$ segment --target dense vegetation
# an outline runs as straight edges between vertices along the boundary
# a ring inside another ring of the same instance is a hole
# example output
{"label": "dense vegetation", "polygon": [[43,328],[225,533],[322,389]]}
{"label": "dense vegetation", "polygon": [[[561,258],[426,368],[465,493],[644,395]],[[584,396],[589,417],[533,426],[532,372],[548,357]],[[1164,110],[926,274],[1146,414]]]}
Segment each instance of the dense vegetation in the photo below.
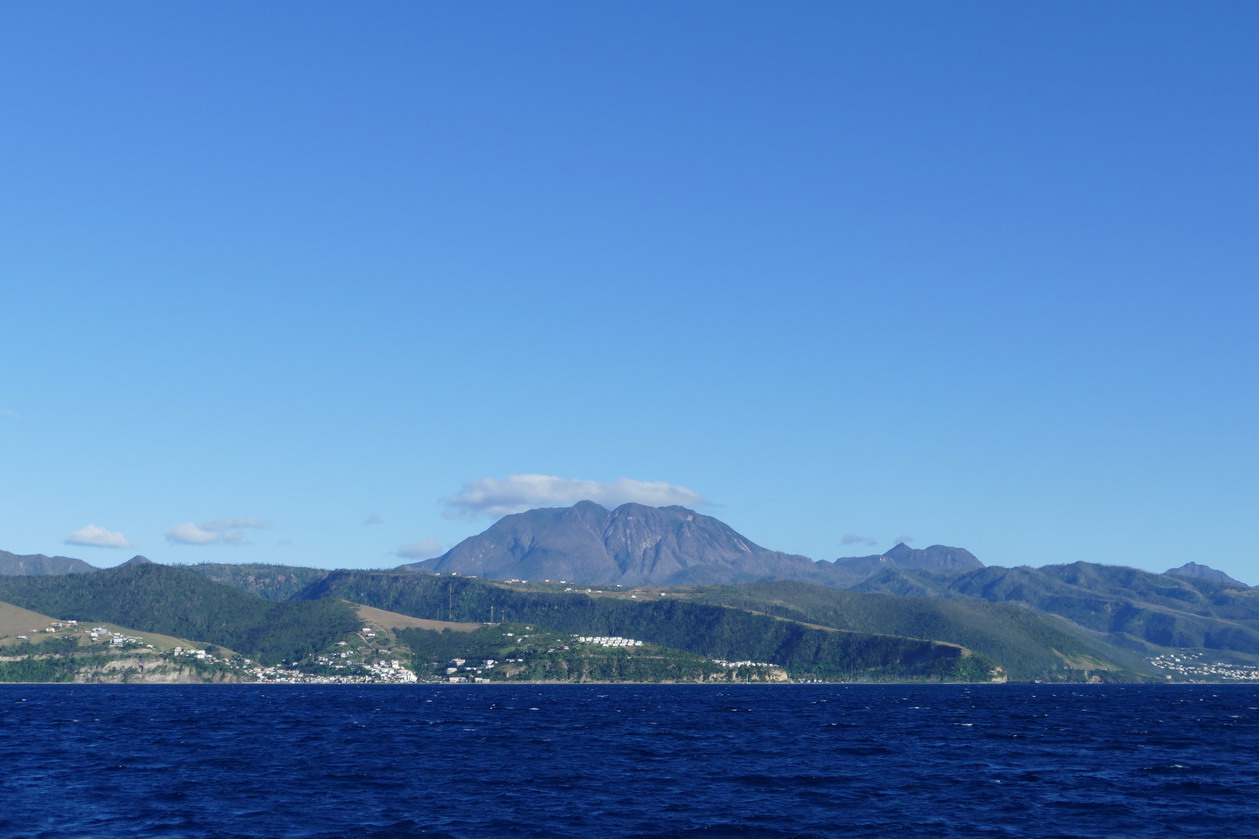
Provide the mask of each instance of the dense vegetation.
{"label": "dense vegetation", "polygon": [[656,651],[647,653],[622,649],[606,649],[598,651],[560,651],[532,656],[525,661],[524,669],[508,680],[594,682],[706,682],[735,680],[739,675],[698,656]]}
{"label": "dense vegetation", "polygon": [[1202,648],[1259,654],[1259,589],[1245,588],[1214,580],[1146,572],[1131,568],[1080,562],[1037,569],[988,567],[969,573],[952,576],[894,569],[877,574],[854,588],[862,592],[1021,603],[1057,615],[1109,637],[1112,642],[1140,648],[1144,643],[1176,648]]}
{"label": "dense vegetation", "polygon": [[[139,559],[118,568],[60,576],[0,576],[0,600],[60,618],[107,622],[228,647],[266,664],[307,659],[360,626],[352,606],[339,598],[423,618],[497,624],[522,621],[563,634],[623,635],[677,651],[667,666],[632,653],[609,651],[600,663],[586,650],[582,662],[536,653],[527,669],[538,678],[634,678],[652,682],[671,667],[676,679],[702,678],[698,671],[678,669],[683,653],[697,658],[769,662],[787,669],[795,678],[852,679],[986,679],[996,664],[1012,679],[1140,679],[1153,673],[1147,659],[1157,647],[1216,650],[1259,657],[1259,591],[1223,581],[1152,574],[1134,569],[1080,563],[1042,568],[987,568],[956,574],[892,567],[866,580],[861,592],[793,582],[687,587],[630,596],[626,590],[585,594],[561,591],[560,585],[515,585],[466,577],[396,572],[336,571],[269,565],[165,567]],[[18,678],[30,666],[62,679],[47,662],[6,667],[0,678]],[[462,643],[476,640],[460,633],[447,640]],[[404,635],[420,644],[422,630]]]}
{"label": "dense vegetation", "polygon": [[25,682],[34,683],[57,682],[68,682],[73,680],[81,665],[79,660],[71,656],[26,657],[11,661],[0,661],[0,682]]}
{"label": "dense vegetation", "polygon": [[693,603],[673,598],[645,601],[519,590],[471,578],[400,573],[340,571],[309,588],[303,596],[336,596],[416,617],[473,622],[509,621],[538,624],[563,632],[599,635],[619,635],[715,658],[767,662],[787,668],[793,676],[833,679],[874,679],[907,678],[968,680],[987,679],[995,663],[985,657],[968,655],[960,647],[918,639],[814,627],[711,604]]}
{"label": "dense vegetation", "polygon": [[610,648],[578,643],[571,636],[524,624],[486,625],[472,632],[458,632],[417,629],[397,630],[397,639],[411,648],[416,672],[445,678],[447,665],[456,659],[466,659],[470,664],[493,659],[497,666],[477,672],[477,677],[492,681],[623,681],[652,682],[705,681],[761,678],[765,676],[764,668],[726,668],[698,655],[651,645],[633,648]]}
{"label": "dense vegetation", "polygon": [[61,636],[35,640],[22,640],[0,645],[0,656],[8,657],[42,655],[58,655],[70,653],[79,649],[80,644],[76,637]]}
{"label": "dense vegetation", "polygon": [[[958,643],[1003,663],[1012,678],[1077,679],[1090,675],[1105,678],[1141,678],[1151,674],[1147,659],[1161,648],[1208,650],[1259,658],[1259,588],[1249,588],[1234,581],[1147,572],[1136,569],[1080,562],[1037,569],[988,567],[968,571],[879,563],[879,570],[849,590],[785,582],[688,589],[687,596],[699,601],[748,609],[786,618],[873,634],[891,634]],[[425,604],[426,613],[444,617],[453,611],[436,601]],[[316,581],[306,591],[318,590],[322,581]],[[264,584],[260,569],[254,586]],[[324,572],[307,569],[313,579]],[[505,617],[492,611],[494,621]]]}
{"label": "dense vegetation", "polygon": [[696,589],[692,598],[805,622],[864,632],[880,631],[898,635],[957,643],[1002,663],[1010,679],[1079,679],[1096,674],[1108,678],[1134,678],[1143,665],[1138,657],[1092,637],[1058,617],[1037,612],[1019,604],[864,594],[793,582],[778,582]]}
{"label": "dense vegetation", "polygon": [[223,583],[261,596],[269,600],[282,601],[289,599],[310,585],[324,578],[329,572],[325,570],[306,567],[260,564],[201,563],[185,567],[216,582]]}
{"label": "dense vegetation", "polygon": [[268,664],[299,660],[328,646],[360,625],[352,606],[335,600],[273,602],[209,580],[189,569],[142,562],[79,575],[0,577],[0,600],[64,619],[106,622],[224,646]]}

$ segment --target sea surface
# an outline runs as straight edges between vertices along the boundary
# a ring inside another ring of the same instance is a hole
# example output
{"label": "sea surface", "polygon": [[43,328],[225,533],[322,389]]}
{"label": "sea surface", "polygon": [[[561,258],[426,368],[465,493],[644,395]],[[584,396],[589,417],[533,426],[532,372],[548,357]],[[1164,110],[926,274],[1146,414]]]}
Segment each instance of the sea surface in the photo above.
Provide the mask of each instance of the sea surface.
{"label": "sea surface", "polygon": [[842,685],[754,686],[525,685],[377,686],[172,686],[0,685],[0,836],[7,837],[594,837],[820,837],[843,836],[1004,837],[1239,837],[1259,835],[1259,688],[1246,686]]}

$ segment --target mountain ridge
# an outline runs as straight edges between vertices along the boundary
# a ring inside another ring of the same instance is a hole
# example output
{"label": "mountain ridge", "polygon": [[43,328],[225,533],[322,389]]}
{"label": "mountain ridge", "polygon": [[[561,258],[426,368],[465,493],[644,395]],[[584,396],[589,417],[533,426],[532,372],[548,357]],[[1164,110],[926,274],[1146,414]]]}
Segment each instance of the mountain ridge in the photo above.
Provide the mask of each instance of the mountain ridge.
{"label": "mountain ridge", "polygon": [[1246,584],[1235,579],[1223,572],[1206,565],[1191,561],[1176,568],[1170,569],[1162,573],[1168,575],[1201,578],[1237,586],[1246,586]]}
{"label": "mountain ridge", "polygon": [[[797,580],[844,588],[856,588],[875,576],[891,576],[908,593],[931,595],[944,579],[989,568],[966,548],[939,545],[913,549],[902,541],[880,554],[820,560],[765,548],[718,519],[681,506],[652,507],[631,502],[609,510],[592,501],[582,501],[569,507],[538,508],[502,517],[481,533],[467,538],[439,557],[403,564],[398,569],[434,573],[454,573],[497,579],[565,580],[579,583],[637,585],[684,585]],[[260,593],[276,574],[288,577],[282,585],[270,585],[266,597],[285,599],[320,575],[335,570],[266,563],[204,563],[184,566],[217,580]],[[60,556],[22,555],[0,550],[0,575],[53,575],[102,571],[82,559]],[[1159,576],[1199,579],[1244,589],[1252,587],[1208,566],[1190,561]],[[137,555],[123,565],[146,563],[149,559]]]}
{"label": "mountain ridge", "polygon": [[809,558],[765,549],[717,519],[680,506],[654,507],[629,502],[610,510],[588,500],[568,507],[535,509],[503,517],[481,534],[467,538],[440,557],[399,566],[403,569],[433,573],[452,573],[497,579],[534,579],[567,580],[589,584],[676,585],[763,581],[783,577],[823,581],[826,572]]}
{"label": "mountain ridge", "polygon": [[71,573],[86,573],[100,570],[83,560],[64,556],[48,556],[43,554],[19,555],[0,549],[0,575],[55,575]]}
{"label": "mountain ridge", "polygon": [[651,507],[630,502],[609,510],[589,500],[567,507],[541,508],[504,516],[481,533],[467,538],[439,557],[402,565],[400,569],[432,573],[453,573],[493,579],[560,580],[591,584],[653,585],[706,585],[795,580],[842,587],[858,582],[886,565],[943,572],[978,569],[984,565],[966,549],[935,545],[919,550],[900,543],[881,555],[825,561],[767,549],[717,519],[681,506]]}

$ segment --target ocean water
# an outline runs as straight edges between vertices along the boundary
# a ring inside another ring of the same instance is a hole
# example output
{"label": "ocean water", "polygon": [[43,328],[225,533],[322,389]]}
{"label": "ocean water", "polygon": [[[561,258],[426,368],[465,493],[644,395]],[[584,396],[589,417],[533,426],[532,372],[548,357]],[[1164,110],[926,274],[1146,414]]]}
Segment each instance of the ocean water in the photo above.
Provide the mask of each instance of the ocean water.
{"label": "ocean water", "polygon": [[1259,834],[1259,688],[1246,686],[840,685],[760,686],[146,686],[0,685],[0,837],[82,837],[774,837],[888,836],[959,837],[1241,837]]}

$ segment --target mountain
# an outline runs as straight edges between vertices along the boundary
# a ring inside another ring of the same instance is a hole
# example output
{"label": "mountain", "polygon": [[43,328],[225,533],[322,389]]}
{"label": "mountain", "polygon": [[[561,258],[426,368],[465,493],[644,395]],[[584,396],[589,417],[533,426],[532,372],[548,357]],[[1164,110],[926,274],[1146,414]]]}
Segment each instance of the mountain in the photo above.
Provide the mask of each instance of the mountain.
{"label": "mountain", "polygon": [[440,557],[400,566],[406,570],[507,580],[545,580],[606,585],[708,585],[791,580],[841,587],[852,586],[888,568],[951,574],[985,567],[965,549],[936,545],[918,550],[900,543],[879,556],[841,558],[831,563],[766,549],[715,518],[678,506],[655,508],[639,504],[624,504],[610,511],[588,500],[567,508],[542,508],[504,517],[482,533],[465,540]]}
{"label": "mountain", "polygon": [[561,580],[591,584],[670,585],[730,583],[787,579],[826,581],[828,563],[817,563],[805,557],[764,549],[715,518],[678,506],[655,508],[639,504],[624,504],[610,511],[588,500],[567,508],[542,508],[504,517],[481,534],[464,540],[441,557],[401,566],[405,569],[500,579]]}
{"label": "mountain", "polygon": [[947,574],[952,574],[976,570],[985,567],[974,555],[965,549],[936,545],[921,549],[913,549],[901,542],[883,554],[871,556],[839,558],[832,563],[832,584],[844,587],[850,587],[877,574],[892,569],[900,569]]}
{"label": "mountain", "polygon": [[952,576],[905,569],[886,569],[852,587],[854,591],[900,595],[941,597],[1019,603],[1066,618],[1082,627],[1104,634],[1112,643],[1138,650],[1150,644],[1162,647],[1224,650],[1259,655],[1259,589],[1240,587],[1199,576],[1157,574],[1127,567],[1078,562],[1039,568],[1004,568],[992,566]]}
{"label": "mountain", "polygon": [[56,575],[91,572],[99,570],[83,560],[62,556],[50,557],[42,554],[30,555],[18,555],[0,549],[0,575]]}
{"label": "mountain", "polygon": [[[1080,563],[1038,569],[985,567],[954,573],[941,568],[980,564],[955,548],[913,550],[900,545],[881,557],[880,570],[852,590],[797,581],[656,587],[588,584],[511,583],[410,571],[331,571],[274,566],[227,568],[165,566],[139,559],[93,573],[0,577],[0,600],[57,618],[105,622],[216,645],[267,662],[306,660],[306,666],[329,668],[343,656],[327,653],[345,640],[354,649],[373,636],[351,602],[397,613],[389,626],[415,620],[426,651],[452,623],[430,626],[427,621],[528,625],[561,635],[620,636],[712,660],[768,662],[793,678],[854,680],[939,679],[978,681],[1000,678],[1064,681],[1144,679],[1155,675],[1150,660],[1171,650],[1217,651],[1212,661],[1259,663],[1259,591],[1202,578],[1147,573],[1136,569]],[[615,559],[605,542],[623,546],[641,511],[629,508],[628,521],[616,522],[616,511],[602,510],[599,547]],[[736,539],[757,559],[774,556],[720,525],[704,544]],[[390,637],[376,643],[400,659],[408,655],[406,642]],[[580,679],[601,672],[587,651],[580,654]],[[539,662],[561,651],[550,641],[527,654]],[[647,671],[625,662],[619,677],[646,678]],[[681,527],[667,537],[676,545],[698,537]],[[312,582],[284,601],[279,598],[304,578]],[[651,666],[652,678],[668,678],[669,668]],[[228,586],[206,578],[207,571],[233,580]],[[542,668],[536,678],[558,678],[558,671]],[[660,518],[678,527],[668,507]],[[239,589],[266,590],[271,600]]]}
{"label": "mountain", "polygon": [[1191,561],[1177,568],[1171,569],[1163,573],[1168,575],[1199,578],[1227,584],[1232,586],[1249,587],[1238,581],[1223,572],[1205,565],[1200,564]]}
{"label": "mountain", "polygon": [[[642,600],[642,589],[605,589],[597,595],[557,592],[558,586],[519,586],[468,578],[406,572],[334,571],[320,578],[293,600],[277,602],[210,580],[194,570],[138,560],[90,574],[0,577],[0,613],[24,634],[40,626],[41,614],[80,624],[112,624],[182,638],[256,658],[264,665],[301,660],[312,673],[337,676],[338,662],[361,657],[360,672],[370,651],[433,668],[432,647],[476,649],[476,644],[456,636],[476,634],[479,625],[524,627],[488,631],[528,665],[516,676],[553,680],[624,679],[661,680],[728,678],[723,662],[743,662],[765,678],[771,671],[804,679],[988,681],[1003,674],[998,661],[958,643],[877,631],[845,630],[716,603],[694,602],[670,593]],[[87,642],[72,636],[78,628],[36,645],[20,638],[5,641],[4,650],[23,659],[17,664],[0,663],[0,680],[56,681],[107,676],[83,672],[94,652],[79,650]],[[610,656],[575,644],[572,636],[615,636],[638,639],[651,646]],[[135,658],[109,667],[147,667],[157,660]],[[163,678],[200,680],[193,673],[163,672]],[[408,636],[420,646],[409,650]]]}
{"label": "mountain", "polygon": [[560,633],[633,636],[666,648],[727,660],[769,661],[805,678],[983,678],[997,666],[1010,678],[1116,679],[1149,677],[1151,660],[1170,651],[1195,651],[1223,663],[1259,664],[1259,591],[1196,562],[1160,575],[1127,567],[1080,562],[1038,568],[986,566],[965,549],[938,545],[916,549],[900,543],[880,555],[817,561],[760,547],[719,520],[688,509],[625,504],[611,510],[587,501],[568,508],[537,509],[506,517],[440,557],[389,571],[354,572],[267,565],[161,566],[138,556],[115,568],[99,570],[77,559],[0,553],[0,600],[56,617],[104,621],[227,647],[267,662],[308,658],[360,624],[344,599],[426,620],[534,623]]}

